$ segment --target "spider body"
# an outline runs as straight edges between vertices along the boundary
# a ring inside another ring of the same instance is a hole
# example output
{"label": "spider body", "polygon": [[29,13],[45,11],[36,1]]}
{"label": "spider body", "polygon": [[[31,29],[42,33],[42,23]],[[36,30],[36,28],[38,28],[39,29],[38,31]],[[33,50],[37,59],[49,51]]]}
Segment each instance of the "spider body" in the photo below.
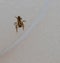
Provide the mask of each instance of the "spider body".
{"label": "spider body", "polygon": [[19,16],[14,18],[18,19],[17,20],[17,22],[15,22],[15,27],[17,32],[18,32],[18,28],[21,28],[22,27],[24,31],[24,23],[22,23],[26,21],[22,20],[23,19]]}

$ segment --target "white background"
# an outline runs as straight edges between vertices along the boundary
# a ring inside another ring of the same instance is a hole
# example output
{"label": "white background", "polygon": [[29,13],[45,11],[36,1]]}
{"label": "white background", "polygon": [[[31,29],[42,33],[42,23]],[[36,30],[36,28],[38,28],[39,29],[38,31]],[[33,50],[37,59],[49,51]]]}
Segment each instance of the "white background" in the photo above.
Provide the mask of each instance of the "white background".
{"label": "white background", "polygon": [[30,34],[26,39],[22,41],[22,43],[17,46],[13,49],[2,56],[0,58],[0,63],[60,63],[60,1],[58,0],[49,0],[48,9],[47,13],[43,20],[34,28]]}
{"label": "white background", "polygon": [[[36,20],[36,18],[40,12],[40,10],[44,5],[44,0],[4,0],[0,1],[0,51],[5,49],[10,46],[11,46],[11,44],[24,34],[25,34],[25,32],[29,29],[31,25],[34,20],[35,18]],[[15,29],[14,22],[16,22],[17,21],[15,17],[16,16],[21,16],[22,19],[27,21],[24,23],[25,27],[23,32],[23,29],[19,29],[19,31],[17,34]]]}

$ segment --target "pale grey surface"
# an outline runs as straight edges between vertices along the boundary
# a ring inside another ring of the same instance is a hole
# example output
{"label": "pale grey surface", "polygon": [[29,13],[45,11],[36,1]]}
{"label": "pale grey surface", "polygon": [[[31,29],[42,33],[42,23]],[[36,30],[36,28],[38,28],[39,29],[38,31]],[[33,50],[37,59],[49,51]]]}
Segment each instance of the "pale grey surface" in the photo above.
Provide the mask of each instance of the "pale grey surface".
{"label": "pale grey surface", "polygon": [[48,11],[45,17],[42,21],[42,22],[39,23],[37,27],[33,29],[32,33],[28,36],[29,37],[25,39],[27,40],[25,40],[20,44],[12,50],[11,51],[6,53],[4,56],[0,57],[0,63],[60,63],[60,1],[58,0],[49,0]]}
{"label": "pale grey surface", "polygon": [[[33,20],[35,19],[33,18],[37,18],[36,17],[40,11],[40,10],[42,7],[44,3],[44,0],[1,0],[0,3],[0,54],[1,52],[1,51],[5,49],[10,46],[11,46],[12,42],[13,43],[20,37],[29,29],[31,25]],[[25,27],[24,32],[21,28],[17,34],[15,30],[14,22],[16,22],[16,20],[15,16],[18,16],[19,15],[24,19],[22,20],[26,20],[25,25],[24,23]]]}

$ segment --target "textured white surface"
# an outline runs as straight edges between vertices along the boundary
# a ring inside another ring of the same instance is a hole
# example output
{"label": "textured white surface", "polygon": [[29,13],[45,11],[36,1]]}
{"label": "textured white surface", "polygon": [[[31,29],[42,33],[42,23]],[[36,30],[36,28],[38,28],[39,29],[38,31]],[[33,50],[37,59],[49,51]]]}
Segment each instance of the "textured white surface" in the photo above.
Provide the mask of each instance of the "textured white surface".
{"label": "textured white surface", "polygon": [[20,44],[9,52],[8,52],[4,55],[0,57],[0,63],[60,63],[60,12],[59,14],[60,8],[60,1],[58,0],[49,0],[48,11],[45,17],[42,21],[42,22],[39,23],[37,27],[35,27],[28,37],[29,38],[25,38],[27,39],[21,42],[23,43]]}
{"label": "textured white surface", "polygon": [[[21,0],[23,1],[19,0],[12,0],[14,1],[6,0],[2,0],[4,1],[0,1],[0,17],[1,15],[0,20],[0,54],[7,48],[13,44],[18,38],[25,34],[26,31],[30,28],[33,21],[37,16],[40,11],[40,9],[44,6],[43,3],[44,5],[44,0],[39,1],[41,0]],[[14,23],[16,20],[15,16],[17,16],[20,15],[25,21],[26,19],[25,27],[24,31],[20,29],[18,33],[16,33],[14,25]],[[2,51],[2,52],[1,53],[1,51]]]}

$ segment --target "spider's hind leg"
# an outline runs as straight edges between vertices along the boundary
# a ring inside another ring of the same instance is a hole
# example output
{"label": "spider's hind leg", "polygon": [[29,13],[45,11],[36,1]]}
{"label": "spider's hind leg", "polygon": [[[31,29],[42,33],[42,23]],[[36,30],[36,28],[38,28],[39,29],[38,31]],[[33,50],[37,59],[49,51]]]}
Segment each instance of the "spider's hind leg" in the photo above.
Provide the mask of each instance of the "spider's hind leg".
{"label": "spider's hind leg", "polygon": [[15,28],[16,28],[16,32],[18,32],[18,27],[17,22],[14,22]]}
{"label": "spider's hind leg", "polygon": [[22,27],[24,31],[24,24],[22,24]]}

